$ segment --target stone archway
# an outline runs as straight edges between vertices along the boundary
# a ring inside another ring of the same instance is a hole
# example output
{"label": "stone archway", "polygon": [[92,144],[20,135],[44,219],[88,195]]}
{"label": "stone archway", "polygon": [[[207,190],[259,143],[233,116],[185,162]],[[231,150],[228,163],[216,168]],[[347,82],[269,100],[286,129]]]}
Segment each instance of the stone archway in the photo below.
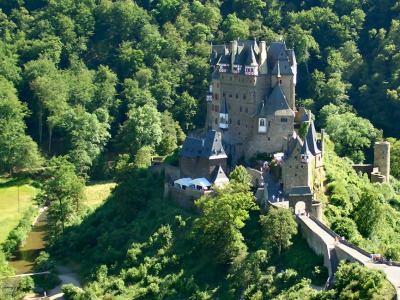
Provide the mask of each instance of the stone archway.
{"label": "stone archway", "polygon": [[295,214],[300,215],[302,215],[306,213],[306,203],[303,201],[298,201],[295,205],[294,209],[295,213]]}

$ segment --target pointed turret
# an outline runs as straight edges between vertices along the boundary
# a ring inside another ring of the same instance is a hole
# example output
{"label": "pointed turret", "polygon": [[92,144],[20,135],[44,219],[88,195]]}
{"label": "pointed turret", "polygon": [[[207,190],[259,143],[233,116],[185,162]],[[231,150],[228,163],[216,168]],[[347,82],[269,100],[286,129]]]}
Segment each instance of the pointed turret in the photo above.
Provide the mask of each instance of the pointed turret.
{"label": "pointed turret", "polygon": [[321,153],[320,149],[318,149],[317,144],[317,138],[316,131],[315,129],[313,120],[311,120],[310,123],[308,130],[307,135],[305,140],[308,142],[309,148],[309,149],[314,156]]}
{"label": "pointed turret", "polygon": [[242,70],[243,62],[243,46],[237,46],[236,54],[235,55],[233,65],[233,69],[232,73],[236,74],[240,74]]}
{"label": "pointed turret", "polygon": [[245,75],[256,76],[258,76],[258,64],[252,46],[250,46],[250,48],[247,54],[247,56],[245,66]]}
{"label": "pointed turret", "polygon": [[310,160],[311,162],[312,154],[309,149],[307,141],[307,139],[305,139],[302,147],[301,154],[301,162],[304,163],[308,163]]}
{"label": "pointed turret", "polygon": [[226,47],[224,45],[224,48],[221,54],[217,63],[217,64],[219,67],[219,72],[221,73],[225,73],[229,70],[230,62],[228,57],[227,56],[228,51]]}
{"label": "pointed turret", "polygon": [[220,129],[228,129],[228,111],[226,98],[223,99],[223,104],[221,105],[220,114]]}

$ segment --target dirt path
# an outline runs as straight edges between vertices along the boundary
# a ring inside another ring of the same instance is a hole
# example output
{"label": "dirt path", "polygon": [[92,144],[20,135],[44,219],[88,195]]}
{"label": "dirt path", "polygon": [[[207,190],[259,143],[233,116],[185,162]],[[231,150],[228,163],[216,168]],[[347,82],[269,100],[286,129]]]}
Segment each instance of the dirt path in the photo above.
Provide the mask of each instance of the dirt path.
{"label": "dirt path", "polygon": [[61,290],[61,286],[67,284],[73,284],[74,286],[81,287],[79,280],[74,272],[74,269],[70,267],[66,266],[57,266],[57,270],[59,274],[58,276],[61,281],[61,284],[49,292],[49,295],[50,299],[55,300],[59,300],[63,299],[63,294]]}

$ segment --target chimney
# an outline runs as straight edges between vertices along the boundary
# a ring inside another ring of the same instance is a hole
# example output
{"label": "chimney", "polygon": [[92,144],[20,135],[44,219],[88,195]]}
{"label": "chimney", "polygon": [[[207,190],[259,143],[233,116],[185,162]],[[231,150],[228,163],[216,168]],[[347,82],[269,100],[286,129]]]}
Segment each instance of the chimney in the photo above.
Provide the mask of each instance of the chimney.
{"label": "chimney", "polygon": [[268,73],[267,62],[267,54],[266,43],[265,41],[261,41],[260,44],[261,48],[260,53],[260,61],[259,66],[260,74],[263,75],[267,74]]}
{"label": "chimney", "polygon": [[233,66],[235,61],[235,57],[237,53],[237,45],[238,45],[236,40],[230,42],[231,62],[231,70],[233,73]]}

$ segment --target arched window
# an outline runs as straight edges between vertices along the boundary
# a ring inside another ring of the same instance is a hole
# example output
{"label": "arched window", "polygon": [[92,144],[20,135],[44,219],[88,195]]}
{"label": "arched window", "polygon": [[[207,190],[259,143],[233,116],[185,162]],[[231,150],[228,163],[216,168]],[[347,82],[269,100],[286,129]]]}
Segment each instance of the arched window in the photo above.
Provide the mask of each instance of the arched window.
{"label": "arched window", "polygon": [[265,126],[265,120],[264,119],[260,119],[260,123],[259,126]]}

